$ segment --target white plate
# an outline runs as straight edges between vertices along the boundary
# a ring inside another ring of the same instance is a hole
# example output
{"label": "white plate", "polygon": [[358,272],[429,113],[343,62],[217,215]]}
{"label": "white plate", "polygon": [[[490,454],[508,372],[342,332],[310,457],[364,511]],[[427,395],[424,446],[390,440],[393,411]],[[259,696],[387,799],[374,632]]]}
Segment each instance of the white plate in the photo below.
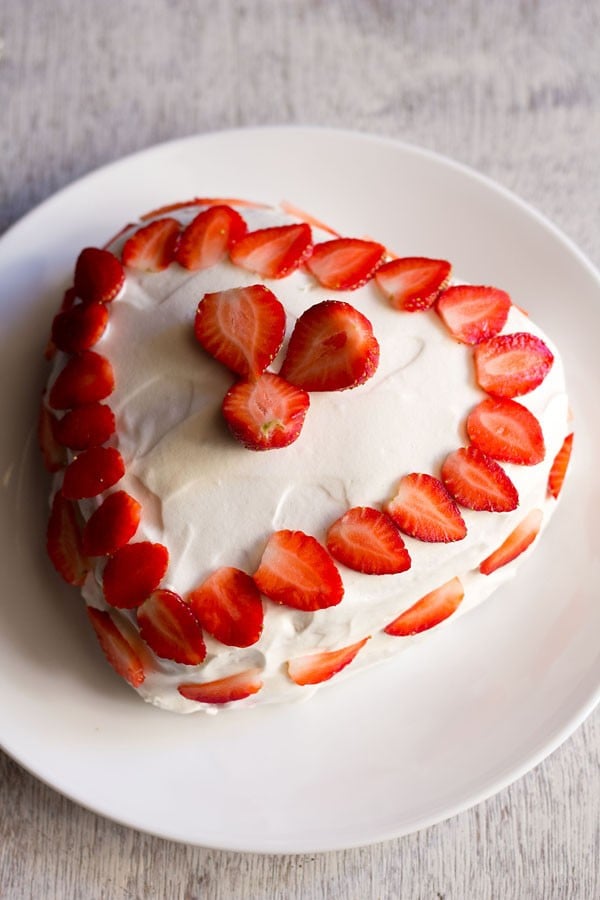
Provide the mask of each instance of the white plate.
{"label": "white plate", "polygon": [[[600,606],[598,602],[600,510],[597,453],[600,442],[599,389],[600,281],[579,251],[540,215],[491,182],[443,158],[397,142],[346,132],[300,128],[265,128],[194,137],[154,148],[91,174],[35,209],[0,241],[2,482],[0,545],[3,578],[0,599],[0,736],[4,750],[37,776],[77,802],[131,827],[177,840],[220,848],[267,852],[319,851],[360,845],[404,834],[441,820],[495,793],[539,762],[581,723],[600,696]],[[34,420],[45,371],[41,356],[50,320],[82,245],[103,242],[124,222],[157,205],[196,195],[238,196],[275,202],[285,198],[348,234],[374,236],[402,253],[449,257],[462,278],[506,287],[559,344],[564,354],[578,434],[573,469],[561,504],[537,552],[523,566],[516,581],[469,615],[430,636],[438,653],[435,667],[427,667],[417,651],[326,691],[306,705],[182,718],[147,706],[103,663],[76,592],[61,585],[46,561],[43,546],[47,489],[34,446]]]}

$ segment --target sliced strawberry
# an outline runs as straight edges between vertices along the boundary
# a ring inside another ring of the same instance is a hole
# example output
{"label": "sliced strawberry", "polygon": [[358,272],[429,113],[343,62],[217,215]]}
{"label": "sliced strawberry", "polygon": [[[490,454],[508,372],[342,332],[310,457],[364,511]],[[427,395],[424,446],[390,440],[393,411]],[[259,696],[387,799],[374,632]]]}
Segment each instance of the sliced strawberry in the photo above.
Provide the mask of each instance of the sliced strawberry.
{"label": "sliced strawberry", "polygon": [[132,497],[124,491],[117,491],[108,496],[95,511],[86,523],[83,530],[82,541],[83,550],[87,556],[101,556],[113,554],[116,550],[125,545],[134,536],[139,524],[141,512],[141,505]]}
{"label": "sliced strawberry", "polygon": [[77,292],[73,286],[65,291],[63,297],[60,308],[59,312],[65,312],[71,309],[74,305],[77,299]]}
{"label": "sliced strawberry", "polygon": [[70,358],[59,374],[50,391],[49,402],[53,409],[68,409],[89,403],[100,401],[110,395],[114,389],[115,380],[112,366],[106,358],[91,350],[84,350],[79,354]]}
{"label": "sliced strawberry", "polygon": [[448,261],[419,257],[407,257],[392,260],[379,267],[375,274],[375,280],[379,288],[395,308],[407,311],[415,311],[428,309],[433,305],[439,293],[448,283],[451,273],[451,265]]}
{"label": "sliced strawberry", "polygon": [[147,225],[140,228],[125,242],[122,253],[123,264],[128,267],[149,272],[156,272],[166,269],[174,259],[180,231],[180,224],[175,218],[166,217],[151,222]]}
{"label": "sliced strawberry", "polygon": [[511,398],[530,392],[543,382],[553,363],[553,354],[541,339],[527,332],[520,332],[504,335],[499,335],[477,345],[475,349],[475,362],[477,381],[484,391],[492,395]]}
{"label": "sliced strawberry", "polygon": [[312,254],[306,263],[306,267],[321,285],[329,289],[342,290],[354,290],[369,281],[382,261],[386,250],[381,244],[371,241],[349,238],[340,238],[314,245]]}
{"label": "sliced strawberry", "polygon": [[[63,298],[58,315],[68,312],[74,305],[77,299],[77,295],[74,287],[71,287],[64,292]],[[44,357],[50,362],[55,356],[57,351],[57,347],[51,335],[47,343],[44,353]]]}
{"label": "sliced strawberry", "polygon": [[108,309],[103,303],[93,301],[86,304],[77,304],[68,311],[59,313],[55,318],[52,325],[52,340],[57,348],[68,353],[76,353],[90,348],[97,343],[105,331],[108,321]]}
{"label": "sliced strawberry", "polygon": [[84,303],[93,302],[109,303],[119,294],[125,280],[125,273],[119,260],[108,250],[89,247],[81,251],[76,263],[74,278],[74,292]]}
{"label": "sliced strawberry", "polygon": [[271,362],[279,350],[285,333],[285,312],[282,305],[272,292],[261,284],[205,294],[198,306],[194,326],[195,336],[204,349],[220,362],[242,377],[257,378]]}
{"label": "sliced strawberry", "polygon": [[81,530],[76,510],[74,504],[65,499],[59,492],[55,495],[48,523],[46,547],[50,560],[57,571],[66,582],[73,585],[82,585],[90,568],[89,562],[85,557],[82,550],[81,535]]}
{"label": "sliced strawberry", "polygon": [[222,409],[227,424],[234,437],[248,449],[260,451],[285,447],[294,442],[299,436],[309,405],[309,395],[303,390],[289,383],[279,376],[265,371],[256,381],[240,380],[231,387],[224,398]]}
{"label": "sliced strawberry", "polygon": [[344,592],[342,580],[333,561],[325,549],[315,538],[300,531],[281,530],[273,533],[268,541],[254,579],[260,591],[275,602],[305,611],[314,611],[336,605],[341,601]]}
{"label": "sliced strawberry", "polygon": [[229,206],[220,205],[211,207],[199,213],[184,230],[178,243],[175,258],[180,265],[189,270],[198,270],[210,267],[221,261],[229,250],[248,230],[243,218]]}
{"label": "sliced strawberry", "polygon": [[470,509],[480,511],[506,512],[515,509],[519,502],[518,492],[510,478],[496,462],[476,447],[472,446],[467,448],[461,448],[449,454],[443,463],[441,473],[443,484],[459,504]]}
{"label": "sliced strawberry", "polygon": [[258,274],[265,278],[282,278],[298,268],[310,254],[312,250],[312,236],[310,226],[304,223],[262,229],[250,232],[236,242],[229,253],[233,263]]}
{"label": "sliced strawberry", "polygon": [[113,412],[107,405],[99,403],[89,403],[74,408],[65,414],[61,419],[56,422],[55,432],[56,438],[61,444],[74,450],[82,450],[101,445],[107,441],[115,431],[115,418]]}
{"label": "sliced strawberry", "polygon": [[482,401],[467,417],[466,427],[469,438],[474,445],[493,458],[500,461],[524,465],[534,465],[542,461],[545,455],[545,445],[541,427],[536,417],[523,405],[511,399],[489,397]]}
{"label": "sliced strawberry", "polygon": [[489,575],[501,567],[511,562],[528,548],[536,538],[540,530],[543,517],[542,511],[534,508],[525,518],[509,535],[501,545],[480,564],[479,569],[482,574]]}
{"label": "sliced strawberry", "polygon": [[549,475],[548,484],[548,491],[550,495],[556,499],[559,495],[563,484],[571,457],[574,434],[570,433],[565,439],[553,462]]}
{"label": "sliced strawberry", "polygon": [[200,683],[190,683],[178,685],[178,692],[187,699],[199,702],[213,704],[221,704],[244,699],[256,693],[262,688],[263,684],[260,677],[261,669],[253,668],[215,681]]}
{"label": "sliced strawberry", "polygon": [[466,526],[457,505],[444,486],[437,478],[427,474],[411,473],[401,479],[395,497],[386,505],[385,510],[402,532],[419,540],[430,542],[450,542],[463,539],[466,535]]}
{"label": "sliced strawberry", "polygon": [[434,627],[454,613],[464,597],[464,591],[461,581],[455,577],[426,595],[392,622],[384,629],[385,633],[394,636],[410,636]]}
{"label": "sliced strawberry", "polygon": [[365,316],[347,302],[331,300],[321,302],[307,309],[297,321],[290,339],[285,359],[280,373],[282,377],[307,391],[341,390],[358,386],[370,378],[376,370],[379,362],[379,345],[373,333],[371,324]]}
{"label": "sliced strawberry", "polygon": [[187,599],[203,629],[222,643],[231,646],[246,647],[256,643],[262,634],[264,614],[260,593],[253,580],[247,573],[232,567],[222,567],[215,571],[197,588],[188,595]]}
{"label": "sliced strawberry", "polygon": [[87,613],[103,652],[107,660],[120,676],[136,689],[145,681],[145,671],[142,659],[134,647],[117,625],[113,616],[108,612],[87,606]]}
{"label": "sliced strawberry", "polygon": [[328,550],[334,559],[354,570],[367,574],[383,574],[400,573],[410,568],[411,560],[398,528],[388,516],[378,510],[367,507],[355,507],[348,510],[329,528],[326,541]]}
{"label": "sliced strawberry", "polygon": [[290,660],[287,665],[289,677],[297,684],[301,686],[320,683],[331,678],[351,663],[369,639],[367,637],[354,644],[337,650],[313,653],[305,656]]}
{"label": "sliced strawberry", "polygon": [[200,665],[206,656],[206,649],[200,624],[190,606],[177,594],[169,590],[161,589],[155,591],[137,608],[137,619],[142,637],[158,656],[186,665]]}
{"label": "sliced strawberry", "polygon": [[124,462],[120,454],[114,447],[94,447],[79,453],[65,470],[62,488],[62,493],[66,499],[75,500],[94,497],[111,487],[123,477],[125,470]]}
{"label": "sliced strawberry", "polygon": [[47,471],[51,473],[55,473],[65,466],[67,462],[65,451],[57,435],[59,420],[42,404],[40,408],[40,412],[38,422],[38,441],[41,452],[44,465]]}
{"label": "sliced strawberry", "polygon": [[437,302],[437,311],[453,336],[463,343],[474,345],[498,335],[506,323],[511,304],[510,296],[504,291],[493,287],[469,285],[459,285],[448,288],[440,295]]}
{"label": "sliced strawberry", "polygon": [[44,357],[47,361],[51,361],[55,358],[57,351],[56,345],[54,343],[51,337],[49,337],[44,350]]}
{"label": "sliced strawberry", "polygon": [[166,547],[160,544],[146,541],[128,544],[118,550],[109,559],[103,572],[103,587],[105,599],[111,606],[130,609],[141,605],[152,593],[157,588],[167,569],[169,556]]}

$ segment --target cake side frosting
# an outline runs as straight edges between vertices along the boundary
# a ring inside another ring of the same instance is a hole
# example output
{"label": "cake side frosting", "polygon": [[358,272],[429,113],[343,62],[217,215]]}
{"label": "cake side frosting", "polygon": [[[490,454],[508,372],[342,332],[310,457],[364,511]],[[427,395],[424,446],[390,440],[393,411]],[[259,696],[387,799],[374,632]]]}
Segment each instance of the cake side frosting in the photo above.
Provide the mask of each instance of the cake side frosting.
{"label": "cake side frosting", "polygon": [[[109,442],[120,451],[127,469],[118,486],[141,504],[143,512],[134,541],[155,541],[169,548],[169,566],[161,585],[184,598],[220,566],[235,566],[251,574],[257,570],[268,536],[282,529],[301,530],[325,545],[328,529],[349,507],[382,507],[393,496],[400,478],[413,471],[438,475],[448,453],[467,445],[465,416],[486,396],[475,379],[472,347],[454,340],[434,309],[416,313],[394,310],[373,281],[352,291],[327,291],[302,269],[280,279],[263,279],[226,259],[205,270],[190,272],[175,263],[159,273],[128,270],[124,287],[111,305],[109,325],[94,349],[111,360],[116,384],[109,403],[117,419],[117,432]],[[369,638],[352,663],[335,680],[428,638],[426,633],[398,638],[382,629],[429,593],[458,577],[465,594],[452,619],[473,608],[515,571],[515,561],[486,576],[479,571],[480,563],[508,537],[531,510],[542,510],[544,527],[556,503],[547,490],[550,468],[569,430],[564,373],[557,349],[523,312],[513,305],[501,334],[526,333],[540,337],[555,355],[552,368],[539,386],[518,399],[540,422],[546,446],[544,461],[532,466],[502,464],[520,496],[517,509],[505,513],[460,509],[468,531],[463,541],[430,543],[404,536],[412,567],[391,575],[367,575],[337,563],[345,591],[340,604],[308,613],[265,600],[264,632],[256,643],[246,648],[229,647],[205,634],[207,656],[199,666],[186,666],[154,656],[138,689],[142,697],[163,708],[186,712],[215,707],[182,697],[176,688],[183,682],[212,682],[245,670],[258,669],[263,686],[257,694],[229,705],[236,706],[306,697],[314,688],[293,683],[285,666],[292,660],[319,651],[335,651]],[[309,306],[340,296],[366,315],[381,347],[377,372],[353,390],[310,393],[310,409],[299,439],[287,447],[262,453],[250,451],[232,439],[220,414],[222,399],[232,382],[232,374],[203,351],[192,335],[196,309],[204,294],[259,283],[265,283],[285,308],[287,329],[282,349],[270,368],[279,371],[294,324]],[[101,582],[105,559],[96,560],[82,587],[89,606],[108,611]],[[240,209],[250,231],[296,221],[274,209]],[[172,212],[184,227],[199,211],[195,207]],[[85,519],[89,519],[102,497],[79,501]],[[118,257],[134,227],[109,247]],[[65,364],[61,353],[57,354],[49,388]],[[117,612],[136,629],[135,610]],[[313,228],[314,243],[331,238]]]}

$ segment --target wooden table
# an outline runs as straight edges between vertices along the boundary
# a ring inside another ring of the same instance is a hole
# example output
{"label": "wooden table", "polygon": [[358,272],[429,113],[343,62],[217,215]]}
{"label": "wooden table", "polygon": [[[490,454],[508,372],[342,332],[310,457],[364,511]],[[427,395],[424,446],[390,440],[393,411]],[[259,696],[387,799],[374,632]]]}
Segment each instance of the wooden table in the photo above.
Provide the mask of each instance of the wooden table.
{"label": "wooden table", "polygon": [[[143,0],[30,0],[26,4],[0,0],[0,232],[59,188],[100,165],[168,138],[236,126],[291,122],[353,128],[396,137],[442,152],[482,171],[521,195],[556,222],[599,265],[600,261],[600,9],[598,2],[513,3],[508,0],[412,3],[405,0]],[[128,830],[81,809],[37,781],[0,753],[0,897],[5,898],[216,898],[361,898],[541,898],[600,898],[600,714],[598,710],[552,757],[498,796],[442,824],[397,841],[338,853],[279,857],[235,854],[179,845]]]}

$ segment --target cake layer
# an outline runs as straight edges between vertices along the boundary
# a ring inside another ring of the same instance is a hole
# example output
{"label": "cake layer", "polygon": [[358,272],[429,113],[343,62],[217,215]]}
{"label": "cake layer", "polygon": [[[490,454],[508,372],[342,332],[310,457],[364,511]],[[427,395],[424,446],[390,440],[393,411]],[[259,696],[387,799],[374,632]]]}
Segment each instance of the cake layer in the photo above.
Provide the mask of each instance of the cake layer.
{"label": "cake layer", "polygon": [[[191,272],[174,263],[159,273],[126,268],[126,284],[111,305],[109,325],[94,349],[112,362],[116,386],[109,399],[118,427],[110,443],[121,452],[127,471],[117,486],[141,503],[142,517],[134,540],[158,542],[169,548],[169,566],[161,585],[185,597],[218,568],[229,565],[254,574],[271,534],[282,529],[300,530],[325,544],[329,527],[351,507],[381,507],[393,497],[401,478],[409,473],[428,473],[438,478],[447,454],[469,444],[465,428],[467,414],[487,396],[476,381],[472,347],[454,339],[434,309],[411,313],[393,308],[373,280],[353,291],[326,290],[302,267],[283,278],[266,280],[226,259],[207,269]],[[460,509],[468,530],[465,539],[448,543],[431,543],[404,536],[412,566],[399,574],[367,575],[337,563],[345,592],[340,604],[308,613],[264,599],[265,619],[261,638],[249,648],[230,647],[205,634],[207,656],[199,666],[182,665],[153,655],[138,690],[145,699],[165,709],[187,712],[217,707],[183,697],[177,689],[181,683],[208,683],[247,670],[259,670],[262,687],[256,694],[228,704],[235,707],[307,697],[316,687],[294,683],[286,664],[309,653],[338,650],[369,638],[351,664],[335,677],[335,682],[372,663],[430,639],[429,632],[399,637],[382,630],[428,593],[459,577],[465,595],[449,623],[485,599],[516,568],[517,560],[485,576],[478,567],[534,509],[542,511],[544,526],[556,503],[546,490],[551,465],[570,429],[563,368],[556,347],[514,304],[501,334],[525,332],[542,338],[554,355],[553,367],[539,386],[517,399],[540,421],[546,447],[545,459],[537,465],[501,464],[519,493],[518,508],[505,513]],[[264,283],[285,307],[287,333],[280,353],[269,368],[278,373],[294,324],[306,309],[324,300],[344,299],[369,319],[380,348],[379,366],[371,379],[351,390],[310,392],[310,407],[300,437],[288,447],[264,452],[250,451],[232,438],[221,414],[221,403],[235,376],[201,348],[194,338],[195,309],[206,293]],[[278,210],[240,207],[249,231],[297,221]],[[105,560],[97,559],[82,588],[89,606],[108,611],[101,583]],[[186,226],[200,211],[196,206],[169,213]],[[87,520],[103,496],[79,502]],[[112,612],[138,628],[135,609]],[[109,247],[119,257],[132,228]],[[50,385],[64,366],[64,354],[57,354]],[[315,244],[332,236],[313,227]]]}

